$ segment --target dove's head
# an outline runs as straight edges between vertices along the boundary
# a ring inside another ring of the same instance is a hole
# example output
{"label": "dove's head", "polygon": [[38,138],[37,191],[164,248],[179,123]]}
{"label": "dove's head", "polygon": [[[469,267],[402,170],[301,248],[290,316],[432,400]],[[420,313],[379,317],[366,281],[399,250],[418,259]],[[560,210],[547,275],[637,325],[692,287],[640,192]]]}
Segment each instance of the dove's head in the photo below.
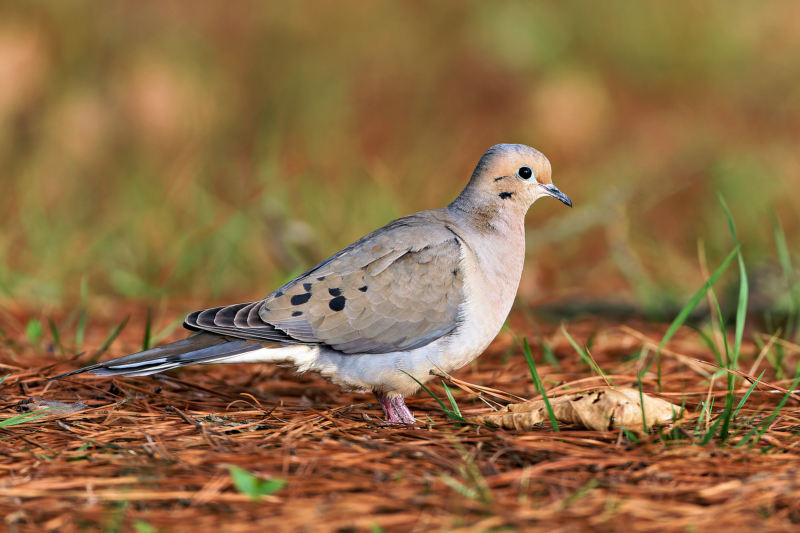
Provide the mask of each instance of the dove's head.
{"label": "dove's head", "polygon": [[550,162],[542,153],[528,146],[516,144],[500,144],[489,149],[483,156],[474,171],[468,187],[483,196],[493,204],[497,203],[493,197],[502,200],[501,204],[507,202],[526,209],[540,197],[549,196],[557,199],[572,208],[572,202],[568,197],[552,184]]}

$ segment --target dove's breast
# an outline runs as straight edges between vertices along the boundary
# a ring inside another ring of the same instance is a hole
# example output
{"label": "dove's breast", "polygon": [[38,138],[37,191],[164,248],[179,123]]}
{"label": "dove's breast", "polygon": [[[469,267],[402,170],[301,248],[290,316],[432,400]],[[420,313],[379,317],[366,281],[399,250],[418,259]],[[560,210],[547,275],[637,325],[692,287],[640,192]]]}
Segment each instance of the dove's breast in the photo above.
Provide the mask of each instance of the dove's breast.
{"label": "dove's breast", "polygon": [[465,301],[461,308],[459,325],[443,347],[446,351],[443,358],[447,365],[446,371],[452,371],[472,361],[486,349],[501,329],[511,309],[518,289],[524,262],[524,235],[519,239],[511,238],[513,245],[503,249],[507,253],[497,254],[497,238],[470,239],[470,246],[463,248],[461,264],[464,274]]}

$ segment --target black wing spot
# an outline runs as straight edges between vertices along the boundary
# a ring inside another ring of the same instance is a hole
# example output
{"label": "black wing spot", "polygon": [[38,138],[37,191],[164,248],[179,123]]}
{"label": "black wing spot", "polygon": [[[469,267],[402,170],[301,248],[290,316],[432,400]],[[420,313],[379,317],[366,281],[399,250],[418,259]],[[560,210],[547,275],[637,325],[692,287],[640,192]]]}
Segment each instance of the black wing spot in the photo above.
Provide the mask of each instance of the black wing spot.
{"label": "black wing spot", "polygon": [[306,292],[310,292],[312,287],[312,284],[310,283],[305,283],[304,282],[303,287]]}
{"label": "black wing spot", "polygon": [[359,287],[358,290],[362,292],[366,292],[368,288],[366,285],[365,286]]}
{"label": "black wing spot", "polygon": [[343,310],[345,306],[346,298],[343,296],[338,296],[330,301],[329,304],[330,309],[336,312]]}
{"label": "black wing spot", "polygon": [[334,297],[337,297],[341,295],[341,289],[339,288],[329,288],[329,294]]}
{"label": "black wing spot", "polygon": [[513,192],[501,192],[499,195],[500,198],[505,200],[506,199],[511,198],[513,194]]}
{"label": "black wing spot", "polygon": [[303,315],[303,312],[299,311],[294,311],[291,316],[293,317],[297,317]]}
{"label": "black wing spot", "polygon": [[292,305],[300,305],[304,304],[309,301],[311,297],[310,293],[301,294],[292,296],[290,301]]}
{"label": "black wing spot", "polygon": [[322,277],[317,277],[318,282],[319,281],[323,281],[325,278],[325,276],[320,276]]}
{"label": "black wing spot", "polygon": [[280,298],[284,293],[280,290],[279,290],[275,293],[274,297],[276,298]]}
{"label": "black wing spot", "polygon": [[452,273],[455,277],[456,275],[457,277],[458,271],[457,269],[453,269],[452,272]]}

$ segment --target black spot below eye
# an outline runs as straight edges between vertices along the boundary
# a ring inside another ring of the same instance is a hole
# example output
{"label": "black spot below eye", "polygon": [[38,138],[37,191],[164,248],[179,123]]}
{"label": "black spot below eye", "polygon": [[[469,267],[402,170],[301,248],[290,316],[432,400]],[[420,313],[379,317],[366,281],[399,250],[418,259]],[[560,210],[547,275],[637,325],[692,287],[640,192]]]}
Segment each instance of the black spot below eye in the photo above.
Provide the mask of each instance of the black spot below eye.
{"label": "black spot below eye", "polygon": [[512,192],[501,192],[499,195],[500,198],[505,200],[506,199],[511,198],[513,194]]}
{"label": "black spot below eye", "polygon": [[533,172],[532,169],[526,166],[525,166],[518,168],[518,174],[521,178],[525,179],[529,179],[533,176]]}
{"label": "black spot below eye", "polygon": [[290,303],[295,306],[304,304],[309,301],[311,297],[311,293],[305,293],[303,294],[295,295],[291,297]]}
{"label": "black spot below eye", "polygon": [[344,296],[340,296],[333,299],[329,302],[330,309],[336,312],[343,310],[345,306],[346,299]]}
{"label": "black spot below eye", "polygon": [[303,285],[304,289],[306,292],[310,292],[311,290],[312,284],[310,283],[304,283]]}
{"label": "black spot below eye", "polygon": [[293,317],[297,317],[302,315],[303,313],[300,311],[294,311],[291,316]]}
{"label": "black spot below eye", "polygon": [[328,291],[331,296],[337,297],[341,295],[341,289],[339,288],[329,288],[329,291]]}
{"label": "black spot below eye", "polygon": [[358,290],[362,292],[366,292],[368,288],[366,285],[365,286],[359,287]]}

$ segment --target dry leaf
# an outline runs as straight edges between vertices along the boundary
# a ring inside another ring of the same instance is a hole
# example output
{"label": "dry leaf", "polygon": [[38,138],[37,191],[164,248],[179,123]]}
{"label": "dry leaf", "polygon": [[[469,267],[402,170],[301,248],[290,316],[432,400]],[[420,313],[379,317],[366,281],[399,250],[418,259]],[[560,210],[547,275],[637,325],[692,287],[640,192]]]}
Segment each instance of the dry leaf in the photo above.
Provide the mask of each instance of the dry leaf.
{"label": "dry leaf", "polygon": [[34,396],[26,400],[20,401],[17,405],[18,412],[29,413],[50,408],[47,412],[48,416],[56,415],[60,416],[67,415],[80,411],[88,407],[81,401],[70,404],[64,403],[57,400],[45,400]]}
{"label": "dry leaf", "polygon": [[[639,434],[643,433],[643,421],[638,390],[626,388],[598,388],[562,396],[550,401],[556,419],[560,422],[598,431],[608,431],[622,427]],[[516,404],[511,404],[496,412],[479,415],[469,421],[484,425],[486,423],[506,429],[530,430],[534,425],[550,420],[543,399]],[[662,426],[671,423],[674,415],[680,413],[680,408],[665,400],[643,394],[645,415],[648,426]]]}

